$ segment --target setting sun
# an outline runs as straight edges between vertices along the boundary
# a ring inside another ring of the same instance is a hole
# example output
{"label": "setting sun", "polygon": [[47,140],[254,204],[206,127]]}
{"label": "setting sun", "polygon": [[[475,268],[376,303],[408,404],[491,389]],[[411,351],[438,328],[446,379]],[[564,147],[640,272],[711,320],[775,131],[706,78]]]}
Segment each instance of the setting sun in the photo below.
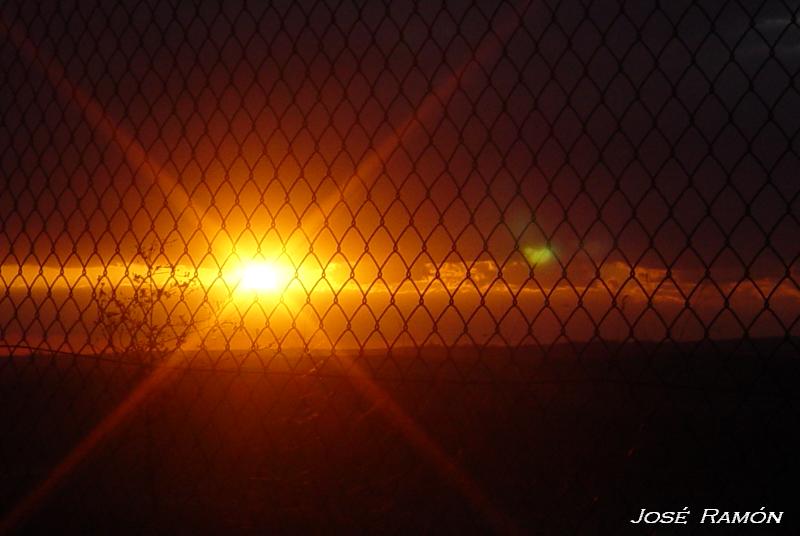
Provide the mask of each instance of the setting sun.
{"label": "setting sun", "polygon": [[262,261],[251,261],[244,264],[239,273],[239,289],[260,292],[280,292],[287,288],[291,281],[293,276],[293,272],[290,266],[274,262]]}
{"label": "setting sun", "polygon": [[0,0],[0,494],[0,534],[25,533],[538,533],[678,532],[678,526],[779,525],[798,535],[799,450],[800,317],[800,0],[611,2],[503,0],[430,2],[313,0],[226,2]]}

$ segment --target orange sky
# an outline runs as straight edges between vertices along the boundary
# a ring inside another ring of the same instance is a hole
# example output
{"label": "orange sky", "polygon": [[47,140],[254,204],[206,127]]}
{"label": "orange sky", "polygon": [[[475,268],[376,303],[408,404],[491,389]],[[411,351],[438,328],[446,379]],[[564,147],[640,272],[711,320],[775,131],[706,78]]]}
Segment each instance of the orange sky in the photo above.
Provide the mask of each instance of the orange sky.
{"label": "orange sky", "polygon": [[[274,13],[232,20],[217,14],[188,32],[178,28],[167,44],[133,39],[159,24],[157,12],[132,22],[97,11],[95,20],[44,28],[26,23],[23,11],[1,21],[0,69],[8,73],[8,99],[0,102],[1,134],[10,141],[3,157],[5,187],[0,194],[0,327],[5,342],[86,349],[91,322],[88,296],[99,275],[116,286],[141,269],[133,255],[141,244],[165,243],[164,262],[194,274],[239,330],[234,344],[337,346],[494,343],[523,344],[567,338],[663,338],[729,337],[793,332],[798,309],[797,152],[792,150],[790,113],[760,118],[756,104],[774,98],[765,88],[789,87],[784,71],[766,60],[795,61],[790,47],[763,47],[768,34],[736,36],[737,66],[751,74],[753,84],[726,79],[707,87],[732,59],[691,40],[707,21],[693,13],[657,21],[699,60],[690,74],[675,51],[653,62],[652,52],[670,44],[650,42],[665,32],[641,32],[634,26],[598,28],[614,38],[596,43],[596,30],[579,24],[580,13],[559,13],[559,25],[541,24],[556,14],[543,4],[521,1],[487,12],[451,5],[447,15],[424,5],[412,14],[399,5],[378,7],[369,18],[347,5],[273,25]],[[258,297],[235,290],[237,274],[250,262],[267,260],[296,275],[288,290]],[[723,39],[741,14],[729,13],[717,28]],[[636,7],[610,20],[636,20]]]}

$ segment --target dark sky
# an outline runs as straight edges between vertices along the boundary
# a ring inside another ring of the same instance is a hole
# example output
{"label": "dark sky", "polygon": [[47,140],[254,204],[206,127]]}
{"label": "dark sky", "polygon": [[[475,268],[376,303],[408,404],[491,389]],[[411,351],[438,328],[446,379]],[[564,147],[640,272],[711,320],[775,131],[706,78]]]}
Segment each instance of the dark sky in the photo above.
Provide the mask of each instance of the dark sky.
{"label": "dark sky", "polygon": [[674,279],[698,280],[708,267],[715,282],[729,285],[750,276],[780,282],[797,275],[800,179],[799,2],[630,2],[622,9],[616,2],[538,1],[506,3],[310,2],[243,3],[147,2],[8,2],[3,4],[0,73],[0,264],[99,264],[126,259],[148,236],[177,239],[175,257],[187,253],[194,264],[214,265],[220,250],[233,243],[314,253],[322,265],[335,257],[354,266],[367,248],[378,265],[390,257],[395,246],[414,273],[487,259],[510,268],[525,262],[523,249],[550,247],[556,257],[539,271],[548,284],[589,283],[604,266],[639,267],[657,274],[671,266]]}

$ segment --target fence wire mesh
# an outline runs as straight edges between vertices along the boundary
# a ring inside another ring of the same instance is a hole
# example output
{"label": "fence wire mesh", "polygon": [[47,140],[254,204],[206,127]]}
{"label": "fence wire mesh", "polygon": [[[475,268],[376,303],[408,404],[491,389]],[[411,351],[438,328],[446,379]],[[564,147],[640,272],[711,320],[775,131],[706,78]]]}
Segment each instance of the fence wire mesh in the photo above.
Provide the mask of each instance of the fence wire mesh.
{"label": "fence wire mesh", "polygon": [[[797,1],[592,3],[586,2],[162,2],[5,2],[0,10],[0,307],[3,505],[10,525],[179,530],[378,528],[392,515],[399,530],[471,527],[539,529],[544,532],[606,530],[638,510],[641,496],[675,506],[679,485],[664,476],[682,466],[701,472],[693,498],[724,497],[737,504],[772,496],[778,472],[800,475],[786,460],[794,446],[799,321],[800,141],[800,30]],[[725,472],[732,460],[746,460],[738,478]]]}

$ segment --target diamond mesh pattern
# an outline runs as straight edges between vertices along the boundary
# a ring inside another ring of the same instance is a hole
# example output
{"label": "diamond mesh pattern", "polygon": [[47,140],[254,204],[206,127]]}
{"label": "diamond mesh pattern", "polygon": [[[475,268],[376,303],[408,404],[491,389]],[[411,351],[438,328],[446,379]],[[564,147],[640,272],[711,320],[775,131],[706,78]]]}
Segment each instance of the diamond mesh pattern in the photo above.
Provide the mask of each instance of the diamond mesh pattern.
{"label": "diamond mesh pattern", "polygon": [[[324,503],[338,525],[378,526],[381,514],[422,508],[409,497],[441,482],[414,475],[410,460],[421,446],[379,418],[394,408],[368,400],[375,384],[397,403],[486,487],[506,485],[498,495],[512,518],[527,507],[513,497],[535,497],[543,513],[569,502],[584,511],[583,521],[542,514],[533,521],[551,529],[602,527],[601,469],[568,476],[545,463],[532,469],[553,495],[535,492],[508,467],[489,469],[477,461],[497,453],[489,442],[460,451],[471,427],[508,444],[545,447],[513,426],[523,412],[558,439],[561,416],[619,427],[619,443],[597,447],[595,461],[635,456],[642,433],[591,409],[598,398],[647,427],[662,418],[703,448],[711,448],[690,412],[715,405],[726,392],[752,392],[790,413],[790,375],[777,372],[797,352],[800,327],[799,112],[800,31],[797,2],[639,3],[622,7],[578,2],[337,3],[329,1],[192,3],[138,0],[112,3],[6,2],[0,10],[0,307],[1,377],[19,387],[2,405],[9,435],[31,443],[60,437],[54,449],[26,450],[10,441],[1,454],[9,484],[1,504],[11,505],[160,364],[171,370],[169,394],[154,394],[92,462],[77,502],[117,501],[162,526],[167,511],[177,526],[230,519],[226,497],[236,496],[246,511],[231,525],[241,529],[299,523]],[[342,497],[370,498],[358,523],[337,510],[347,500],[321,497],[322,489],[347,489]],[[458,527],[460,505],[440,495],[425,505]],[[122,492],[114,482],[122,459],[142,470]],[[382,452],[397,471],[380,472],[373,452]],[[205,522],[193,508],[195,497],[207,497]],[[764,435],[781,438],[782,425],[765,423]],[[705,402],[674,388],[712,392]],[[67,518],[74,501],[51,506]],[[132,498],[146,488],[151,504]]]}

